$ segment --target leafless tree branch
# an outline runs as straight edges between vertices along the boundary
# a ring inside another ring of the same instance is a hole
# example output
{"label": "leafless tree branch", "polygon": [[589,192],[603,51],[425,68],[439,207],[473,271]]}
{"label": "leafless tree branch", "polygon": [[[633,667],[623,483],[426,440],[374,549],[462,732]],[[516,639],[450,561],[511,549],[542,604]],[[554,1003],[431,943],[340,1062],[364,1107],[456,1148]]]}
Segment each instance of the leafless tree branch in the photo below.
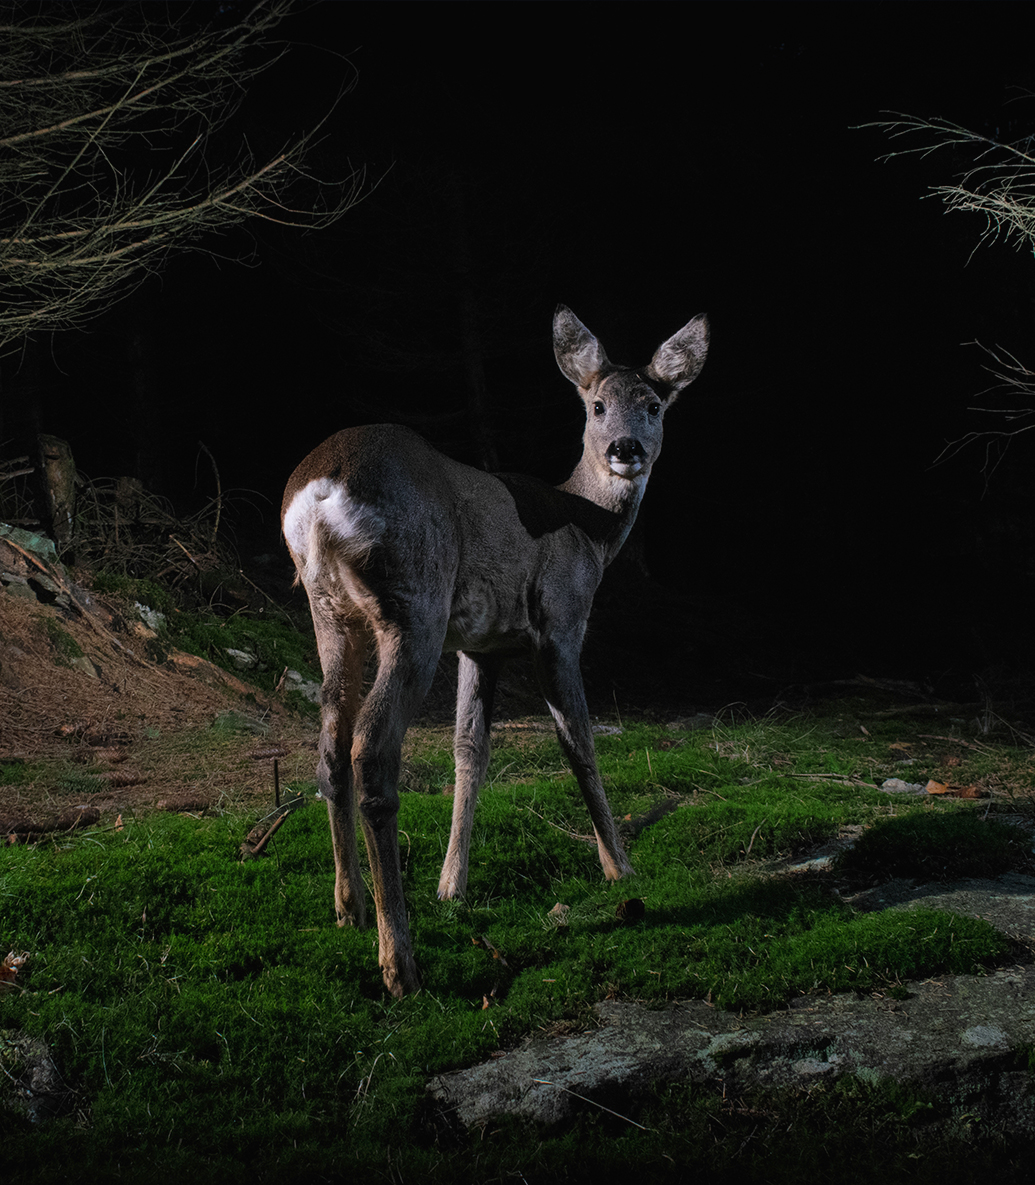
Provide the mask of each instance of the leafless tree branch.
{"label": "leafless tree branch", "polygon": [[294,7],[292,0],[259,0],[239,19],[228,24],[216,6],[166,6],[123,2],[69,19],[69,6],[0,2],[0,33],[5,45],[0,71],[0,353],[30,333],[74,327],[110,305],[179,249],[205,249],[206,236],[255,218],[295,227],[321,228],[335,221],[358,200],[365,182],[361,170],[333,182],[314,179],[307,166],[330,115],[351,84],[351,70],[344,67],[337,97],[311,127],[258,158],[243,142],[227,149],[228,126],[254,80],[281,60],[289,47],[273,39],[276,29]]}
{"label": "leafless tree branch", "polygon": [[[943,147],[965,152],[973,162],[961,172],[956,183],[931,187],[930,195],[940,199],[948,211],[977,213],[985,219],[978,243],[985,246],[1003,238],[1019,248],[1035,249],[1035,136],[1029,135],[1011,142],[987,136],[938,117],[927,119],[899,113],[890,113],[894,118],[866,125],[881,128],[890,138],[919,137],[920,142],[885,155],[884,160],[907,154],[928,155]],[[987,480],[999,465],[1011,440],[1035,427],[1035,406],[1012,408],[972,408],[968,410],[1003,416],[1010,428],[973,431],[947,445],[935,460],[936,464],[956,456],[962,449],[977,441],[985,442],[984,472]],[[984,368],[997,380],[985,393],[1005,392],[1035,405],[1035,374],[1006,350],[993,350],[979,344],[993,362]]]}
{"label": "leafless tree branch", "polygon": [[976,162],[963,172],[956,183],[931,187],[931,195],[940,198],[948,210],[978,213],[986,219],[980,242],[987,244],[1001,238],[1014,241],[1017,246],[1035,247],[1035,137],[1029,136],[1010,142],[981,134],[941,118],[926,119],[894,112],[896,118],[867,125],[881,128],[893,139],[917,135],[922,143],[887,154],[885,160],[908,154],[925,156],[946,147],[964,150]]}

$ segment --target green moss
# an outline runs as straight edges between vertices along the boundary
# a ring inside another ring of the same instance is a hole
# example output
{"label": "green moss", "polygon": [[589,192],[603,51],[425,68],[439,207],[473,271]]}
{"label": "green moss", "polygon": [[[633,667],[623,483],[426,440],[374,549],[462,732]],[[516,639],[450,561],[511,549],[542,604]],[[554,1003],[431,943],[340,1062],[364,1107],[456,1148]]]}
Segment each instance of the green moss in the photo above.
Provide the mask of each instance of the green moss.
{"label": "green moss", "polygon": [[72,635],[66,631],[54,617],[47,617],[43,619],[44,628],[51,646],[57,655],[59,660],[67,665],[73,661],[84,657],[84,652]]}
{"label": "green moss", "polygon": [[921,809],[899,817],[878,822],[839,858],[839,869],[848,874],[860,874],[877,879],[898,877],[940,880],[998,875],[1025,862],[1030,849],[1030,837],[1018,827],[980,818],[968,813]]}
{"label": "green moss", "polygon": [[97,593],[116,596],[123,599],[141,603],[164,614],[171,614],[176,607],[175,598],[165,587],[147,579],[139,579],[112,572],[99,571],[93,575],[92,586]]}
{"label": "green moss", "polygon": [[[453,776],[447,731],[420,734],[409,748],[407,783],[427,792],[403,794],[399,816],[401,864],[424,990],[399,1002],[385,997],[377,962],[377,933],[334,926],[330,843],[325,812],[314,805],[291,814],[263,859],[241,864],[236,850],[252,819],[158,817],[39,845],[0,847],[0,903],[6,947],[31,953],[23,992],[0,996],[3,1026],[20,1028],[54,1045],[67,1078],[89,1103],[90,1126],[60,1121],[53,1134],[4,1128],[5,1179],[45,1168],[42,1180],[249,1179],[298,1174],[333,1180],[364,1167],[406,1178],[586,1180],[599,1148],[612,1166],[626,1158],[645,1180],[663,1180],[675,1163],[717,1172],[730,1162],[781,1180],[836,1167],[846,1155],[910,1168],[913,1152],[939,1156],[926,1101],[857,1082],[763,1105],[751,1124],[713,1092],[668,1088],[612,1108],[652,1130],[587,1110],[563,1133],[530,1135],[521,1125],[498,1123],[480,1139],[476,1158],[424,1123],[426,1076],[472,1063],[554,1020],[579,1020],[608,993],[658,1002],[691,995],[734,1009],[770,1009],[810,992],[894,992],[902,980],[944,973],[967,974],[1009,956],[1007,941],[988,924],[929,909],[857,914],[822,879],[777,876],[767,862],[805,849],[851,822],[875,822],[856,864],[870,875],[899,875],[935,860],[945,875],[997,869],[1020,855],[1017,834],[956,804],[938,803],[922,811],[870,788],[891,765],[886,744],[860,734],[840,739],[823,722],[756,723],[688,735],[640,725],[598,740],[599,763],[617,815],[626,816],[636,880],[608,886],[602,880],[584,805],[550,735],[500,735],[473,834],[467,899],[440,904],[435,893],[453,803],[439,791]],[[632,894],[644,902],[643,918],[630,925],[617,907]],[[958,1160],[969,1138],[937,1129]],[[0,774],[16,781],[27,767],[8,762]],[[551,909],[568,905],[567,925],[553,925]]]}

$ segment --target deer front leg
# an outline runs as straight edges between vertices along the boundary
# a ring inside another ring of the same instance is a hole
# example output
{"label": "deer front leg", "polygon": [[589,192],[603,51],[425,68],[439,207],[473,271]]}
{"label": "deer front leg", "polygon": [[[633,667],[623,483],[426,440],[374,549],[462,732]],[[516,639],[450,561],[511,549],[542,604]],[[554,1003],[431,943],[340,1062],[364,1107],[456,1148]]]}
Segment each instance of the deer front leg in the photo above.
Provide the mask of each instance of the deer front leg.
{"label": "deer front leg", "polygon": [[600,861],[607,879],[613,881],[635,873],[621,843],[596,764],[594,743],[577,654],[560,647],[545,647],[537,654],[537,672],[553,718],[561,747],[576,777],[594,827]]}
{"label": "deer front leg", "polygon": [[445,899],[460,897],[466,892],[470,841],[477,797],[487,769],[490,755],[490,730],[495,689],[503,660],[497,656],[460,653],[459,661],[456,726],[454,743],[455,771],[454,800],[449,843],[438,887],[438,898]]}

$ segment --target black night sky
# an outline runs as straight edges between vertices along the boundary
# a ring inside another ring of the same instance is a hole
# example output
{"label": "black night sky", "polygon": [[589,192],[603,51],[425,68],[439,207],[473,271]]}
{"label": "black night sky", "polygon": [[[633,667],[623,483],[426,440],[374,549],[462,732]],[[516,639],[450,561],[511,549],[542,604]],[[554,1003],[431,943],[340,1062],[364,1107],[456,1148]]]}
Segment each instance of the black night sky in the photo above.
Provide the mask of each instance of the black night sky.
{"label": "black night sky", "polygon": [[[700,310],[712,318],[712,348],[705,371],[666,419],[666,443],[641,514],[649,570],[751,667],[778,682],[866,674],[936,680],[1000,667],[1031,668],[1032,448],[1021,436],[986,487],[980,446],[933,467],[945,443],[1000,421],[966,409],[996,405],[975,339],[1035,364],[1035,260],[1010,246],[978,247],[981,220],[945,211],[927,189],[952,180],[966,162],[946,151],[878,161],[896,146],[869,123],[892,111],[946,118],[1012,140],[1035,130],[1027,5],[994,3],[320,3],[292,18],[282,31],[298,48],[263,80],[241,117],[256,150],[313,121],[353,71],[357,82],[331,119],[316,164],[324,174],[365,166],[370,192],[335,228],[306,236],[261,226],[212,247],[229,258],[183,257],[84,333],[54,340],[42,376],[46,432],[66,438],[87,475],[137,474],[185,508],[211,492],[198,440],[217,457],[224,485],[254,492],[239,524],[244,551],[277,552],[279,499],[286,477],[309,449],[346,424],[405,419],[456,457],[480,459],[462,392],[472,340],[483,372],[496,467],[563,481],[577,452],[581,408],[553,361],[549,332],[554,305],[568,303],[619,362],[644,363],[658,344]],[[17,399],[17,359],[5,363],[5,399]],[[9,438],[21,428],[13,401],[3,411]]]}

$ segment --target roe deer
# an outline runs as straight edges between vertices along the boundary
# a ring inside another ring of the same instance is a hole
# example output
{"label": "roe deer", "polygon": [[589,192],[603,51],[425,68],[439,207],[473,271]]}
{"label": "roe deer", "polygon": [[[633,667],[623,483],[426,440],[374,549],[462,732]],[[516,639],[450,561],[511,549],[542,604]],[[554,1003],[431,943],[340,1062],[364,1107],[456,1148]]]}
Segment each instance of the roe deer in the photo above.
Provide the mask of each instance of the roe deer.
{"label": "roe deer", "polygon": [[[368,852],[379,933],[379,960],[385,984],[394,997],[419,989],[400,874],[397,825],[399,775],[403,735],[428,690],[443,649],[459,651],[453,821],[437,895],[446,899],[464,894],[475,801],[489,761],[489,732],[496,679],[507,655],[530,650],[559,738],[590,813],[605,876],[612,881],[633,872],[619,839],[598,771],[579,663],[587,620],[602,573],[629,534],[661,443],[664,412],[705,363],[708,321],[700,315],[662,344],[647,367],[635,369],[612,365],[597,340],[568,308],[560,305],[553,319],[553,344],[560,370],[575,384],[587,409],[582,456],[570,478],[557,489],[527,476],[487,473],[449,459],[406,427],[387,424],[345,430],[325,441],[300,464],[287,483],[282,510],[283,532],[310,605],[324,678],[318,783],[328,808],[335,863],[334,901],[339,925],[365,923],[365,902],[355,834],[356,800]],[[364,660],[370,642],[376,647],[377,675],[365,697],[361,696]]]}

